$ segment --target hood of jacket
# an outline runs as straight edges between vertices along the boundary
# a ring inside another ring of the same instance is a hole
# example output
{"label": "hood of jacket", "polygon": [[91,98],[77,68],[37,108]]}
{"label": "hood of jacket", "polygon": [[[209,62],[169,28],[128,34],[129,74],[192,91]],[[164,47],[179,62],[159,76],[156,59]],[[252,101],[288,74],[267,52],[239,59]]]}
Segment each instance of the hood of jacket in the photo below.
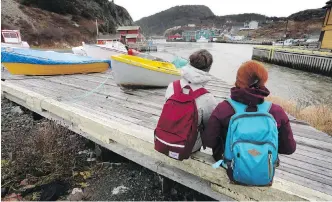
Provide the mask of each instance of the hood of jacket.
{"label": "hood of jacket", "polygon": [[249,106],[255,106],[264,102],[264,98],[268,96],[270,93],[270,91],[265,87],[260,87],[259,89],[253,88],[241,88],[233,87],[231,90],[231,98],[236,101],[240,102]]}
{"label": "hood of jacket", "polygon": [[204,85],[209,81],[211,80],[211,75],[208,73],[195,68],[189,65],[187,65],[181,69],[181,74],[183,79],[185,79],[188,83],[195,84],[199,84]]}

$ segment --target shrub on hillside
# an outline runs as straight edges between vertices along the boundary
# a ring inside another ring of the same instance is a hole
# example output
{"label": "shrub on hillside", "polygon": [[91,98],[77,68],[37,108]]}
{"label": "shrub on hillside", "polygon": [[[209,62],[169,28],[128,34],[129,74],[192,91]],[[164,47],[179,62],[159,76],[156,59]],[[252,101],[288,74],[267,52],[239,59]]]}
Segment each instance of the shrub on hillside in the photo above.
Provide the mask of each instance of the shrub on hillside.
{"label": "shrub on hillside", "polygon": [[54,40],[61,40],[64,34],[64,33],[61,29],[53,27],[50,26],[50,27],[45,28],[40,31],[39,34],[42,35],[45,39]]}

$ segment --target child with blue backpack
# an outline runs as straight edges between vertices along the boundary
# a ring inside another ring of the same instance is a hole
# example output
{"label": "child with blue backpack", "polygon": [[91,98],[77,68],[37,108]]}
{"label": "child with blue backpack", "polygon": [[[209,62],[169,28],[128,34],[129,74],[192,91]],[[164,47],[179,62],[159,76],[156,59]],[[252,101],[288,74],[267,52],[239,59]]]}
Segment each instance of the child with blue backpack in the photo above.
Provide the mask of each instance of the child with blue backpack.
{"label": "child with blue backpack", "polygon": [[272,185],[275,169],[279,162],[278,153],[290,155],[296,151],[296,145],[288,117],[282,108],[263,99],[270,94],[269,90],[265,87],[268,77],[268,72],[262,64],[254,61],[248,61],[241,65],[238,71],[235,86],[231,90],[231,94],[230,98],[222,102],[216,107],[211,116],[204,132],[202,139],[206,146],[213,149],[213,156],[217,163],[213,166],[217,168],[220,166],[226,168],[228,176],[233,183],[252,186],[267,186]]}

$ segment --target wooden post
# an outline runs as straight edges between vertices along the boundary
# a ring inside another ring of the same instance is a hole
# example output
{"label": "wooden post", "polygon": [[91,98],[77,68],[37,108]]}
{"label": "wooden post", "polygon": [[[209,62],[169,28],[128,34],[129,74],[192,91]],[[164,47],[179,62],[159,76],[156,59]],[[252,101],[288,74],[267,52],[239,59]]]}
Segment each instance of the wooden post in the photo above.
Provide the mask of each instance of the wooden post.
{"label": "wooden post", "polygon": [[174,185],[174,181],[171,180],[163,176],[159,176],[160,182],[161,180],[162,189],[162,193],[165,194],[169,194],[171,190]]}
{"label": "wooden post", "polygon": [[96,25],[97,35],[97,39],[99,35],[98,25],[97,18],[96,20]]}
{"label": "wooden post", "polygon": [[284,44],[287,37],[287,33],[288,23],[288,18],[286,22],[286,27],[285,31],[283,44],[282,49],[284,46]]}

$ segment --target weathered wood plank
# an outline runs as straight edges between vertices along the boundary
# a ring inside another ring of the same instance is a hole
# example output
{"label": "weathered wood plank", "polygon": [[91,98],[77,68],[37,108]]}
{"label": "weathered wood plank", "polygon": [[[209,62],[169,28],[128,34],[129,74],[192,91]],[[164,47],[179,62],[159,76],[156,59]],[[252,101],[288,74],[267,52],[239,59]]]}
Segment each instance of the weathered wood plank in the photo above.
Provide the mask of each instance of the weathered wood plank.
{"label": "weathered wood plank", "polygon": [[297,143],[309,146],[314,148],[321,149],[328,152],[332,152],[332,143],[330,143],[322,141],[311,139],[305,137],[295,136],[295,139]]}
{"label": "weathered wood plank", "polygon": [[307,156],[302,154],[303,151],[299,150],[297,150],[294,154],[290,155],[283,155],[284,158],[286,158],[298,160],[304,162],[310,163],[310,164],[324,168],[331,170],[332,170],[332,164],[331,162],[332,158],[319,159]]}
{"label": "weathered wood plank", "polygon": [[332,192],[332,188],[331,186],[320,183],[317,182],[310,179],[304,178],[297,175],[295,175],[291,173],[280,170],[276,170],[276,174],[277,174],[280,176],[285,176],[283,177],[292,181],[296,181],[299,184],[303,186],[305,186],[313,189],[313,188],[317,189],[322,190],[323,193],[327,194],[331,194]]}
{"label": "weathered wood plank", "polygon": [[293,132],[300,136],[302,136],[310,139],[319,140],[326,142],[332,143],[332,137],[328,135],[327,134],[317,130],[315,128],[306,126],[305,125],[301,126],[302,125],[296,124],[296,128],[295,126],[294,128],[295,124],[291,124]]}
{"label": "weathered wood plank", "polygon": [[285,163],[292,166],[302,168],[302,169],[314,172],[322,173],[321,174],[329,177],[332,178],[332,170],[328,168],[321,167],[316,165],[310,164],[310,162],[306,162],[284,156],[280,156],[280,159],[281,163]]}
{"label": "weathered wood plank", "polygon": [[[278,168],[278,169],[286,172],[291,173],[295,175],[300,176],[313,181],[331,186],[332,186],[332,184],[331,177],[326,176],[321,174],[321,173],[309,171],[301,168],[299,167],[290,166],[287,164],[283,164],[282,162]],[[318,187],[312,187],[315,189]],[[278,174],[277,176],[279,176]]]}

